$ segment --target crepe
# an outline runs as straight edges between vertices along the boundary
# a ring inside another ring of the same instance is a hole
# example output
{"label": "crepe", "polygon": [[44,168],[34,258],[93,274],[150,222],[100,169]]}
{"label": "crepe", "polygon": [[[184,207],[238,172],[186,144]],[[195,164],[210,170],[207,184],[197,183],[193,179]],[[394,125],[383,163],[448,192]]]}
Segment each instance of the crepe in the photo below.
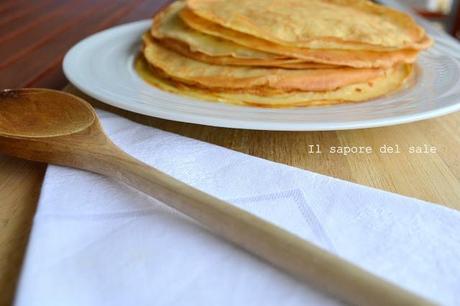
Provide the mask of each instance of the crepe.
{"label": "crepe", "polygon": [[221,65],[243,66],[262,67],[274,67],[290,69],[325,69],[337,67],[338,66],[309,62],[299,59],[268,59],[270,60],[243,58],[237,58],[230,56],[212,56],[196,51],[192,51],[187,44],[171,39],[162,39],[161,42],[162,45],[187,57],[210,64]]}
{"label": "crepe", "polygon": [[321,63],[331,65],[347,66],[359,68],[384,67],[388,68],[400,63],[414,63],[417,57],[419,51],[409,49],[390,51],[342,50],[329,50],[311,49],[280,45],[267,40],[254,37],[250,35],[234,31],[200,17],[187,8],[181,11],[180,15],[187,25],[196,30],[207,34],[222,38],[253,49],[275,53],[281,55],[302,59],[311,62]]}
{"label": "crepe", "polygon": [[179,16],[179,12],[185,7],[185,2],[181,1],[177,1],[172,4],[156,15],[153,20],[153,25],[150,33],[165,46],[188,57],[201,61],[213,64],[224,65],[256,66],[269,67],[278,67],[296,69],[307,69],[324,68],[331,67],[328,65],[308,62],[304,60],[251,49],[237,44],[233,42],[202,33],[189,27],[183,22]]}
{"label": "crepe", "polygon": [[345,86],[332,91],[318,92],[298,92],[281,94],[268,97],[257,95],[248,94],[222,93],[218,95],[223,100],[235,103],[243,103],[250,106],[267,107],[289,107],[312,106],[337,104],[351,102],[361,102],[366,101],[390,94],[404,87],[412,74],[413,70],[413,66],[409,64],[400,64],[385,71],[385,75],[372,81]]}
{"label": "crepe", "polygon": [[281,45],[303,48],[318,49],[371,50],[376,51],[398,49],[422,49],[426,47],[425,31],[408,15],[390,8],[375,4],[367,0],[285,0],[281,1],[253,0],[187,0],[187,7],[196,15],[208,21],[234,31],[262,39]]}
{"label": "crepe", "polygon": [[163,46],[152,39],[149,34],[145,34],[143,39],[145,44],[144,55],[148,62],[171,78],[190,85],[221,90],[246,90],[246,92],[256,92],[260,94],[267,94],[281,91],[285,92],[296,91],[324,91],[333,90],[347,85],[371,81],[385,74],[385,70],[377,68],[369,69],[359,69],[339,67],[328,69],[308,69],[294,70],[278,68],[260,68],[214,65],[194,60],[177,53]]}
{"label": "crepe", "polygon": [[186,0],[173,3],[154,16],[152,27],[143,37],[142,56],[136,62],[136,69],[144,80],[163,90],[206,100],[261,107],[294,107],[366,101],[389,94],[404,87],[413,73],[413,65],[420,51],[431,44],[431,40],[419,26],[406,14],[374,4],[367,0]]}
{"label": "crepe", "polygon": [[412,72],[412,65],[403,64],[386,71],[385,76],[380,77],[371,82],[361,83],[343,87],[334,91],[320,92],[296,92],[265,96],[248,93],[221,92],[193,86],[181,83],[166,77],[162,72],[150,66],[144,57],[139,57],[136,61],[136,69],[144,80],[156,87],[169,92],[189,96],[198,99],[207,101],[268,108],[278,108],[328,105],[349,102],[359,102],[369,100],[395,91],[402,87],[410,76]]}

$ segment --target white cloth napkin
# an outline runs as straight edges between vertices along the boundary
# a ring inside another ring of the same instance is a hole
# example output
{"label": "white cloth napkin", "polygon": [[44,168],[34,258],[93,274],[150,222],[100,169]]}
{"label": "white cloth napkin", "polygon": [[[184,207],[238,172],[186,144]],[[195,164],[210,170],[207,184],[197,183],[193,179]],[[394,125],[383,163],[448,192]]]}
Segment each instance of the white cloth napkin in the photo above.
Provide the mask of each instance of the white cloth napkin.
{"label": "white cloth napkin", "polygon": [[[47,171],[16,297],[15,304],[19,306],[148,305],[335,305],[340,303],[210,234],[195,223],[166,207],[161,203],[111,179],[74,169],[50,166]],[[187,183],[262,217],[392,282],[445,305],[460,305],[460,213],[440,206],[279,164],[134,123],[110,113],[98,111],[105,129],[115,143],[132,155]]]}

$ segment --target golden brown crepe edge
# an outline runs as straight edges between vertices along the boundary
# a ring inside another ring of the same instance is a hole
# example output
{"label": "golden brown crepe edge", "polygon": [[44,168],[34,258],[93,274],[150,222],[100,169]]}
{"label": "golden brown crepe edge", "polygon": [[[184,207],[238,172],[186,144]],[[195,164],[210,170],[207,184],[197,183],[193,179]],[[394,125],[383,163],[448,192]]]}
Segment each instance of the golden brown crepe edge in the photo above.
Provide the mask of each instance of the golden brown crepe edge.
{"label": "golden brown crepe edge", "polygon": [[[276,89],[286,91],[298,90],[303,91],[325,91],[334,89],[355,83],[365,82],[371,80],[380,76],[384,73],[384,69],[374,68],[357,69],[346,67],[341,67],[326,69],[316,69],[294,70],[275,68],[262,68],[252,70],[254,71],[261,71],[260,75],[256,75],[236,77],[232,77],[224,72],[241,72],[248,71],[247,68],[215,65],[203,63],[181,55],[173,51],[168,49],[152,39],[147,35],[143,36],[144,42],[147,46],[144,52],[148,62],[172,77],[190,85],[214,88],[239,89],[255,89],[261,92],[268,89]],[[187,61],[191,63],[195,62],[202,69],[210,69],[222,68],[222,74],[216,74],[209,76],[207,74],[190,76],[177,69],[171,63],[176,59],[184,65]]]}
{"label": "golden brown crepe edge", "polygon": [[376,68],[380,67],[387,68],[399,63],[414,63],[419,52],[415,50],[401,50],[389,52],[365,51],[324,50],[288,47],[280,45],[242,33],[227,29],[217,24],[208,21],[196,15],[188,9],[184,9],[180,14],[181,17],[188,26],[204,33],[226,39],[247,47],[263,51],[267,51],[278,54],[292,57],[302,59],[306,61],[331,65],[355,67],[356,68]]}
{"label": "golden brown crepe edge", "polygon": [[[191,11],[197,16],[202,18],[210,22],[218,24],[224,28],[249,35],[259,37],[277,44],[293,47],[312,48],[308,43],[310,41],[322,41],[333,42],[344,46],[340,49],[349,50],[384,51],[391,51],[405,49],[422,50],[428,48],[431,44],[431,39],[427,36],[425,31],[422,27],[418,25],[412,17],[405,13],[392,8],[374,3],[368,0],[353,0],[353,5],[373,14],[377,11],[381,15],[385,15],[392,18],[392,22],[400,23],[405,31],[409,30],[408,36],[411,38],[411,43],[396,48],[377,45],[355,41],[346,40],[330,37],[313,38],[309,40],[298,41],[297,43],[280,40],[272,36],[268,37],[264,31],[260,32],[256,29],[252,28],[256,33],[252,33],[241,27],[235,28],[230,27],[224,23],[222,19],[209,12],[198,9],[199,3],[204,0],[186,0],[186,9]],[[341,5],[350,4],[350,0],[325,0],[328,2]]]}

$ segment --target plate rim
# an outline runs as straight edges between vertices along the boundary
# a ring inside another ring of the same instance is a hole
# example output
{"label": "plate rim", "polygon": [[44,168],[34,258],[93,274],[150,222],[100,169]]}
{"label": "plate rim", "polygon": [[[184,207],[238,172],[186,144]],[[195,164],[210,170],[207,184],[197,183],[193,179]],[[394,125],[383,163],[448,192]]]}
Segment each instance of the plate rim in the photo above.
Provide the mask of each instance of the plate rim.
{"label": "plate rim", "polygon": [[[253,122],[236,118],[215,118],[211,116],[203,115],[199,117],[193,114],[189,114],[176,112],[174,114],[155,111],[154,105],[145,109],[138,104],[127,103],[108,98],[93,88],[88,88],[79,82],[79,80],[73,75],[70,63],[78,53],[88,42],[103,36],[112,33],[128,28],[141,27],[148,27],[151,21],[150,18],[132,22],[115,26],[93,34],[85,38],[74,45],[68,50],[64,57],[62,67],[65,75],[69,81],[73,85],[84,93],[106,104],[129,111],[153,117],[174,121],[217,127],[254,130],[281,131],[318,131],[349,130],[390,126],[409,123],[447,115],[460,110],[460,97],[458,103],[432,110],[427,110],[412,114],[394,115],[383,118],[366,119],[347,122],[328,122],[325,124],[314,122],[291,123],[287,122],[267,122],[261,121]],[[175,94],[179,98],[184,98],[179,95]]]}

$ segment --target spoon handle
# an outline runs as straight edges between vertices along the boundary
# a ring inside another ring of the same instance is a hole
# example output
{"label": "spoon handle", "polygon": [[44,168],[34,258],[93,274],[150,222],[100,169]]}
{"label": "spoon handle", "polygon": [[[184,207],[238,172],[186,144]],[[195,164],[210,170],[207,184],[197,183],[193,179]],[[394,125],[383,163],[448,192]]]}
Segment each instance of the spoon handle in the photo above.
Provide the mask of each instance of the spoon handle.
{"label": "spoon handle", "polygon": [[230,241],[253,254],[263,258],[279,268],[331,294],[348,303],[355,305],[433,305],[432,303],[401,288],[373,275],[358,267],[294,235],[243,210],[198,190],[163,173],[117,150],[110,159],[104,159],[108,164],[105,174],[114,177],[139,190],[157,199],[199,222],[206,227],[213,233]]}

